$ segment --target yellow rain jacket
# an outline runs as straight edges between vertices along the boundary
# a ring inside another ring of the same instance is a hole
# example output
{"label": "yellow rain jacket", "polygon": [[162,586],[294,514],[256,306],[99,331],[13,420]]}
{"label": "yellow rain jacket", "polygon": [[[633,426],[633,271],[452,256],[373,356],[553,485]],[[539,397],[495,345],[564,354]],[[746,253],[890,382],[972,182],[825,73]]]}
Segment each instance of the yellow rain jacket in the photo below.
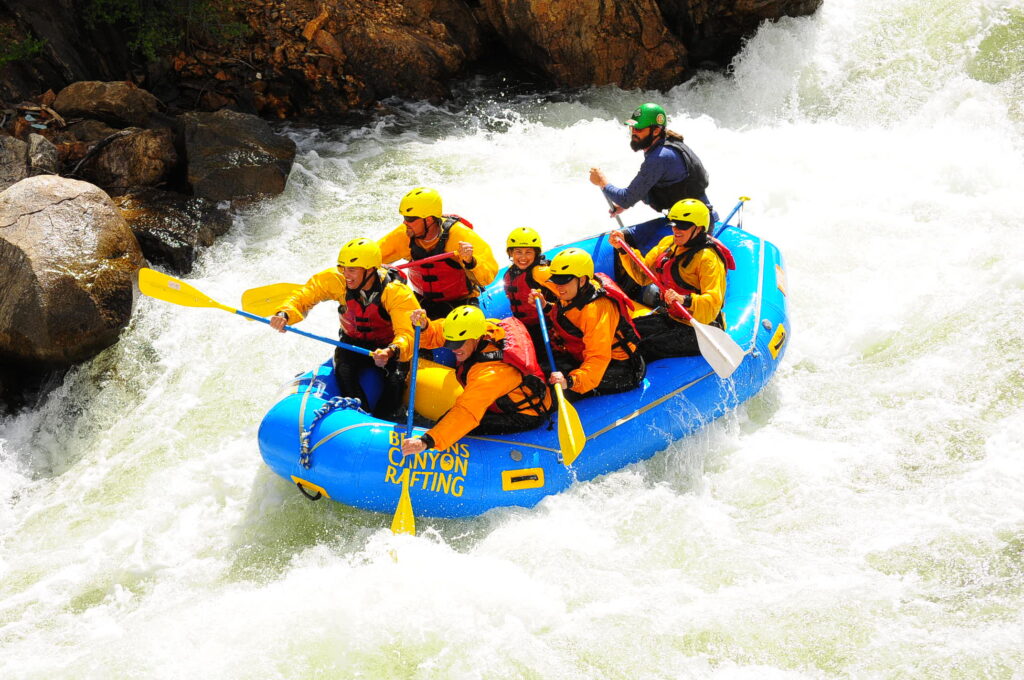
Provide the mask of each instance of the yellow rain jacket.
{"label": "yellow rain jacket", "polygon": [[[411,359],[414,333],[410,318],[411,312],[420,306],[411,288],[397,280],[386,282],[386,270],[380,267],[377,271],[379,277],[373,288],[383,287],[380,299],[380,303],[389,316],[394,335],[392,343],[399,351],[399,361],[407,363]],[[313,275],[288,301],[280,311],[287,313],[289,324],[295,324],[302,320],[312,307],[321,302],[329,300],[338,301],[344,308],[348,290],[344,277],[336,266]]]}
{"label": "yellow rain jacket", "polygon": [[[451,227],[447,244],[442,252],[456,253],[454,260],[461,262],[458,258],[459,243],[463,241],[473,244],[475,264],[471,269],[461,265],[469,282],[483,289],[495,280],[499,267],[490,247],[476,232],[460,223],[456,223]],[[378,240],[384,264],[392,263],[402,259],[412,260],[409,236],[403,223]],[[428,243],[418,238],[416,243],[429,251]]]}
{"label": "yellow rain jacket", "polygon": [[[722,309],[726,287],[726,266],[713,248],[704,248],[695,255],[685,268],[679,259],[668,266],[676,266],[676,273],[687,287],[697,292],[691,294],[691,305],[688,310],[699,323],[710,324],[717,319]],[[664,237],[643,259],[645,263],[652,271],[661,254],[668,249],[673,249],[672,256],[684,253],[684,248],[673,243],[672,235]],[[634,261],[623,253],[619,253],[620,261],[634,280],[641,285],[653,283]],[[688,320],[673,318],[688,325]],[[641,254],[634,249],[634,253]]]}

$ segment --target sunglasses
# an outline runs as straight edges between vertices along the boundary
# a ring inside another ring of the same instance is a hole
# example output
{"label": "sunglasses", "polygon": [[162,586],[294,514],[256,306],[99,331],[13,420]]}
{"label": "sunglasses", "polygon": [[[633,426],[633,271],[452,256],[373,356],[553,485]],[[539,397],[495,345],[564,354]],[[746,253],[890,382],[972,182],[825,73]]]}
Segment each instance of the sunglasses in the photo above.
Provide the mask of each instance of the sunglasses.
{"label": "sunglasses", "polygon": [[413,216],[404,216],[403,219],[405,223],[411,223],[416,221],[417,220],[422,219],[421,217]]}
{"label": "sunglasses", "polygon": [[670,225],[673,230],[681,231],[685,231],[690,229],[696,225],[691,222],[671,222]]}

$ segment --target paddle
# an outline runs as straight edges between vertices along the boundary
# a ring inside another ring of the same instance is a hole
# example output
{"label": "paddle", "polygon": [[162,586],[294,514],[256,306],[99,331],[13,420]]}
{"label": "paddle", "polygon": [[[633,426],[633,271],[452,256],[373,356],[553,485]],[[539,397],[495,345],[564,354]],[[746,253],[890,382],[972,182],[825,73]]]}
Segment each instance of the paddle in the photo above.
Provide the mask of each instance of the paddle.
{"label": "paddle", "polygon": [[[726,229],[731,226],[728,221],[743,207],[745,202],[751,200],[750,197],[744,196],[740,196],[738,202],[729,214],[721,224],[722,226],[716,231],[714,235],[716,238]],[[738,226],[742,227],[742,215],[741,215]]]}
{"label": "paddle", "polygon": [[281,310],[297,291],[302,288],[304,284],[282,283],[277,283],[250,289],[243,292],[241,300],[243,310],[261,316],[270,316]]}
{"label": "paddle", "polygon": [[[139,286],[142,293],[151,297],[182,306],[214,308],[240,315],[245,318],[270,324],[269,319],[221,304],[185,282],[148,268],[142,268],[139,272]],[[313,339],[340,347],[347,350],[366,355],[371,355],[369,350],[303,331],[290,326],[285,326],[285,330]]]}
{"label": "paddle", "polygon": [[[699,349],[702,355],[721,378],[729,378],[742,361],[746,353],[726,332],[719,328],[700,323],[678,301],[673,304],[673,309],[690,322],[695,331]],[[654,283],[658,290],[664,293],[664,289],[644,262],[627,244],[624,251]]]}
{"label": "paddle", "polygon": [[[292,296],[303,287],[303,284],[283,283],[275,283],[246,290],[242,295],[242,309],[251,313],[263,316],[269,316],[282,309]],[[446,252],[418,260],[397,265],[395,269],[404,269],[409,267],[449,258],[454,257],[456,253]]]}
{"label": "paddle", "polygon": [[[571,465],[583,449],[586,443],[586,436],[576,410],[567,400],[560,384],[554,384],[558,407],[558,434],[563,464],[567,466]],[[538,297],[535,301],[538,313],[540,326],[552,373],[557,371],[551,346],[545,317],[541,301]]]}
{"label": "paddle", "polygon": [[[415,535],[415,518],[409,492],[409,472],[407,469],[402,477],[402,490],[391,527],[393,533]],[[414,411],[419,349],[421,332],[421,326],[417,323],[414,327],[414,343],[412,355],[410,374],[410,382],[407,414],[407,436],[411,438],[413,430]]]}
{"label": "paddle", "polygon": [[445,252],[417,260],[408,262],[396,266],[395,269],[403,269],[449,258],[458,256],[454,253],[450,252]]}

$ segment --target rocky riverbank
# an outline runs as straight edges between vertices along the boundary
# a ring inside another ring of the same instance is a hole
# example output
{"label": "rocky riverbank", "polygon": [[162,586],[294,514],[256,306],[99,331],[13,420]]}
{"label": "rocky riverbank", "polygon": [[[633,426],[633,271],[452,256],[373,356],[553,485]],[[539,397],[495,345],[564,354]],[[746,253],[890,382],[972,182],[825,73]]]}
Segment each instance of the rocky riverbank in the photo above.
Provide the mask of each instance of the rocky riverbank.
{"label": "rocky riverbank", "polygon": [[179,274],[188,273],[199,250],[230,228],[230,205],[282,192],[296,152],[291,140],[274,132],[266,120],[303,119],[318,122],[374,107],[386,98],[443,99],[452,81],[487,67],[526,75],[538,85],[560,89],[612,84],[624,88],[665,89],[684,81],[699,67],[723,67],[762,21],[812,13],[822,0],[614,0],[610,2],[531,0],[360,0],[338,3],[303,0],[204,1],[236,29],[231,40],[216,41],[211,32],[192,34],[179,48],[148,57],[133,49],[129,23],[96,20],[93,0],[9,0],[0,6],[0,34],[9,45],[0,51],[0,193],[0,408],[24,404],[63,371],[112,344],[131,317],[137,269],[147,261]]}
{"label": "rocky riverbank", "polygon": [[128,82],[76,82],[58,93],[18,107],[8,118],[7,134],[0,134],[0,401],[19,404],[51,376],[113,344],[129,319],[135,298],[135,274],[147,262],[181,274],[189,272],[199,251],[230,227],[230,205],[282,192],[295,156],[295,145],[256,116],[227,110],[166,115],[153,95]]}

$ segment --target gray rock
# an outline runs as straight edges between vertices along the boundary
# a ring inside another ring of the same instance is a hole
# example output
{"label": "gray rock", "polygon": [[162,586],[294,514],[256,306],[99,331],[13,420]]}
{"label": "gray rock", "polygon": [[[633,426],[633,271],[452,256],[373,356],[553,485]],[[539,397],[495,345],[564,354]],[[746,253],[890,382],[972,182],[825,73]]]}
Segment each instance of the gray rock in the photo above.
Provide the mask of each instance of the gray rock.
{"label": "gray rock", "polygon": [[58,152],[55,146],[43,136],[36,134],[30,134],[28,149],[28,163],[30,175],[57,174],[59,161]]}
{"label": "gray rock", "polygon": [[86,182],[47,175],[27,178],[0,193],[0,355],[4,362],[16,361],[55,369],[85,360],[114,343],[130,318],[134,299],[134,279],[144,261],[136,238],[105,192]]}
{"label": "gray rock", "polygon": [[5,189],[25,178],[28,172],[28,145],[18,139],[4,135],[0,135],[0,191]]}
{"label": "gray rock", "polygon": [[231,216],[210,200],[157,189],[145,189],[136,191],[114,199],[137,239],[147,260],[161,264],[179,274],[190,273],[195,260],[202,248],[210,245],[231,227]]}

